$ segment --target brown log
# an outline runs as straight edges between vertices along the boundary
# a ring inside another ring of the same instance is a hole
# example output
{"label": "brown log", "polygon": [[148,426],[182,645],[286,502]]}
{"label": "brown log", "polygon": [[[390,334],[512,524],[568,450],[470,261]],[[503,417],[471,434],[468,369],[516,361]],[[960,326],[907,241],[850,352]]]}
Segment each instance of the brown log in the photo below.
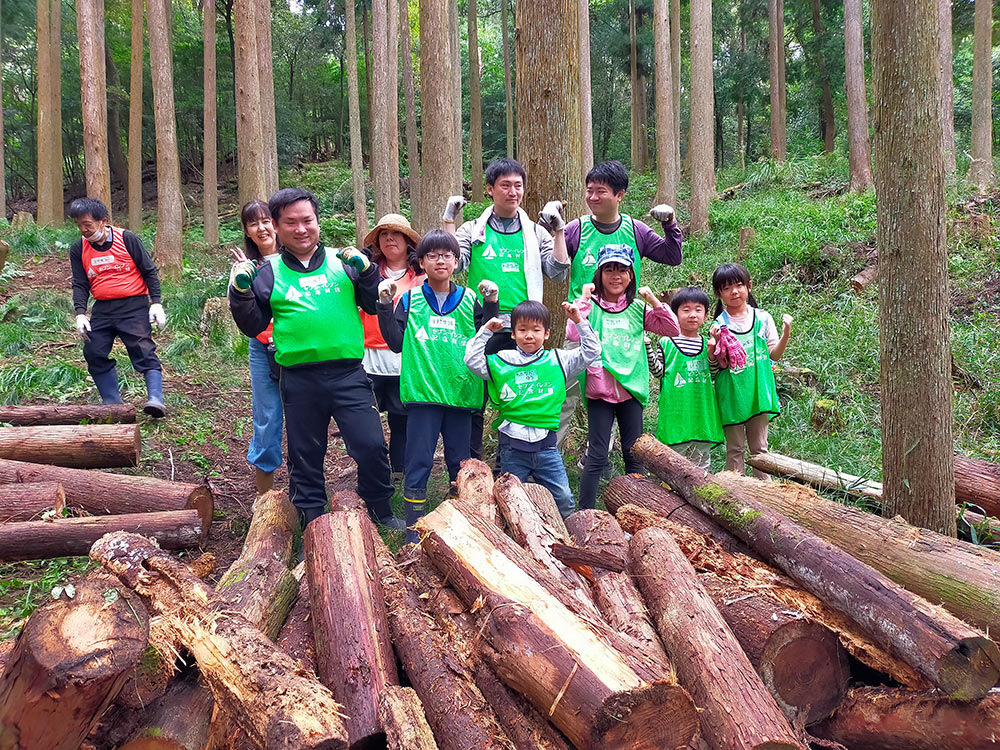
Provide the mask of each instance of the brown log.
{"label": "brown log", "polygon": [[970,503],[980,506],[988,516],[1000,518],[1000,466],[980,459],[964,457],[956,455],[954,461],[956,503]]}
{"label": "brown log", "polygon": [[136,407],[130,404],[109,405],[71,404],[45,404],[24,406],[0,406],[0,421],[15,426],[63,425],[92,424],[136,423]]}
{"label": "brown log", "polygon": [[438,746],[425,716],[422,704],[414,689],[388,685],[382,693],[379,706],[379,720],[385,730],[388,750],[438,750]]}
{"label": "brown log", "polygon": [[568,535],[564,521],[552,494],[548,489],[541,485],[534,483],[526,482],[523,486],[526,493],[546,523],[556,530],[558,535],[563,536]]}
{"label": "brown log", "polygon": [[0,680],[0,748],[50,748],[54,750],[76,750],[121,688],[129,671],[139,661],[148,637],[149,619],[143,603],[113,576],[104,571],[96,571],[75,582],[75,593],[72,599],[65,594],[37,609],[28,620],[19,635]]}
{"label": "brown log", "polygon": [[131,467],[138,465],[141,448],[141,435],[138,425],[124,424],[104,425],[72,425],[17,427],[0,428],[0,458],[82,469],[99,468]]}
{"label": "brown log", "polygon": [[160,615],[171,629],[176,640],[191,652],[220,709],[234,719],[254,745],[262,750],[271,748],[329,750],[347,748],[347,737],[336,702],[327,687],[300,674],[294,662],[242,616],[209,607],[215,592],[183,566],[144,537],[120,532],[103,537],[91,548],[91,558],[104,565],[140,595],[154,613]]}
{"label": "brown log", "polygon": [[305,673],[316,674],[316,654],[308,584],[308,578],[305,573],[305,563],[301,562],[291,573],[298,581],[298,592],[297,597],[279,633],[276,643],[278,647],[293,658]]}
{"label": "brown log", "polygon": [[908,590],[937,605],[995,637],[1000,633],[1000,552],[912,526],[899,520],[882,518],[867,512],[831,501],[800,485],[744,479],[730,473],[717,474],[718,484],[744,492],[755,500],[780,513],[877,570]]}
{"label": "brown log", "polygon": [[988,637],[908,591],[875,570],[740,491],[724,488],[702,470],[648,434],[637,439],[632,453],[672,487],[812,593],[857,622],[880,645],[908,663],[952,698],[967,700],[980,698],[1000,680],[1000,650]]}
{"label": "brown log", "polygon": [[949,700],[934,692],[922,692],[890,688],[862,687],[851,690],[847,698],[833,717],[810,728],[811,734],[843,744],[853,750],[987,750],[1000,747],[1000,691],[993,690],[985,699],[968,703]]}
{"label": "brown log", "polygon": [[594,570],[602,570],[602,576],[613,572],[623,572],[627,566],[617,553],[584,549],[575,545],[569,545],[554,541],[550,549],[552,555],[557,560],[578,573],[585,579],[592,584],[598,577]]}
{"label": "brown log", "polygon": [[595,579],[612,572],[620,572],[627,569],[627,540],[619,524],[610,513],[594,509],[582,509],[568,516],[564,522],[573,541],[579,548],[592,552],[600,552],[606,554],[609,562],[613,561],[612,566],[602,566],[598,564],[592,564],[591,569]]}
{"label": "brown log", "polygon": [[210,691],[199,684],[196,673],[192,673],[173,682],[162,696],[150,705],[143,714],[141,726],[127,743],[121,746],[121,750],[201,750],[208,731],[214,701]]}
{"label": "brown log", "polygon": [[207,485],[177,483],[149,477],[114,474],[0,459],[0,484],[55,481],[63,484],[67,505],[96,515],[141,513],[196,508],[202,521],[203,533],[207,534],[213,518],[214,500],[211,490]]}
{"label": "brown log", "polygon": [[573,612],[501,550],[449,501],[417,522],[423,549],[468,606],[478,605],[485,642],[480,646],[487,662],[504,682],[525,696],[580,748],[683,747],[693,737],[698,721],[687,692],[669,680],[644,681],[592,624]]}
{"label": "brown log", "polygon": [[757,673],[697,577],[686,557],[669,534],[661,529],[645,529],[634,536],[630,544],[630,569],[635,576],[652,613],[663,642],[668,648],[681,680],[689,687],[699,708],[702,733],[711,746],[731,750],[753,750],[803,747],[786,718]]}
{"label": "brown log", "polygon": [[342,704],[347,718],[345,722],[352,748],[373,747],[386,740],[378,720],[378,699],[383,687],[399,683],[386,618],[385,596],[377,572],[374,544],[375,532],[364,511],[348,510],[325,514],[306,526],[304,537],[306,564],[320,680],[330,688],[338,702]]}
{"label": "brown log", "polygon": [[197,509],[76,518],[61,518],[44,521],[29,521],[0,524],[0,561],[7,562],[21,560],[43,559],[66,556],[87,555],[91,545],[105,534],[118,531],[137,533],[156,539],[158,544],[166,549],[181,549],[199,546],[207,540]]}
{"label": "brown log", "polygon": [[65,506],[65,492],[60,482],[39,482],[24,484],[0,485],[0,523],[36,520],[45,512],[51,510],[54,516],[60,516]]}
{"label": "brown log", "polygon": [[850,285],[855,294],[860,294],[878,278],[878,265],[872,265],[865,268],[850,279]]}
{"label": "brown log", "polygon": [[469,506],[475,508],[485,519],[497,524],[502,523],[499,510],[494,499],[494,481],[492,469],[484,462],[471,458],[463,461],[457,479],[457,485],[459,494]]}

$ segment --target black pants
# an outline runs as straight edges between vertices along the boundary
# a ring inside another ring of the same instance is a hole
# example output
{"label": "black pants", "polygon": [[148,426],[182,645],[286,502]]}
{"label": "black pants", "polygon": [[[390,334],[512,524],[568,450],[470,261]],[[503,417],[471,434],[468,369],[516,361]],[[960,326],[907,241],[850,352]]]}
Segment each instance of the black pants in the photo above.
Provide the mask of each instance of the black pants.
{"label": "black pants", "polygon": [[[484,412],[487,399],[487,393],[484,389],[484,404],[483,408],[472,413],[470,456],[477,459],[482,459],[482,451],[484,424]],[[508,328],[494,334],[487,343],[485,349],[485,354],[490,355],[502,350],[514,349],[516,345]]]}
{"label": "black pants", "polygon": [[350,360],[281,369],[280,389],[286,426],[290,498],[296,507],[314,517],[324,511],[327,501],[324,473],[324,461],[327,450],[329,422],[332,417],[340,430],[347,452],[357,465],[358,478],[357,491],[371,512],[379,519],[392,516],[391,499],[393,494],[387,451],[371,385],[359,361]]}
{"label": "black pants", "polygon": [[461,462],[469,457],[471,414],[468,410],[432,404],[409,404],[407,422],[407,453],[405,465],[404,496],[408,500],[421,501],[426,499],[426,489],[432,466],[439,435],[443,438],[445,460],[451,481],[456,481]]}
{"label": "black pants", "polygon": [[595,509],[598,484],[607,465],[610,448],[612,424],[616,417],[618,421],[620,438],[625,466],[627,473],[644,473],[644,467],[631,455],[631,448],[635,441],[641,436],[643,427],[643,407],[634,397],[619,403],[612,403],[598,399],[587,399],[588,419],[588,448],[584,470],[580,480],[579,503],[581,509]]}
{"label": "black pants", "polygon": [[148,317],[148,301],[131,311],[111,316],[100,314],[97,303],[90,320],[91,330],[83,346],[83,353],[91,375],[100,375],[116,368],[116,360],[109,356],[116,337],[121,339],[125,346],[135,371],[141,374],[151,370],[161,370],[161,364],[156,354],[156,346],[152,338],[152,329]]}
{"label": "black pants", "polygon": [[373,374],[367,375],[371,382],[379,411],[386,413],[390,435],[389,440],[389,454],[391,470],[395,472],[403,472],[406,448],[407,414],[406,408],[400,400],[400,377]]}

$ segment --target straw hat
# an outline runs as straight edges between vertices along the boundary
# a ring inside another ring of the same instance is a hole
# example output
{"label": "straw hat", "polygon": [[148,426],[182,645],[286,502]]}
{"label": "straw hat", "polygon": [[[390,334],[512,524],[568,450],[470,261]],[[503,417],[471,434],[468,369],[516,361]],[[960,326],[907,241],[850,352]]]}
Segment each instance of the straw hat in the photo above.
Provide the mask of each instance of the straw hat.
{"label": "straw hat", "polygon": [[364,239],[364,246],[372,246],[377,240],[379,232],[384,229],[399,232],[406,236],[415,245],[420,242],[421,236],[413,230],[409,222],[403,215],[392,213],[384,215]]}

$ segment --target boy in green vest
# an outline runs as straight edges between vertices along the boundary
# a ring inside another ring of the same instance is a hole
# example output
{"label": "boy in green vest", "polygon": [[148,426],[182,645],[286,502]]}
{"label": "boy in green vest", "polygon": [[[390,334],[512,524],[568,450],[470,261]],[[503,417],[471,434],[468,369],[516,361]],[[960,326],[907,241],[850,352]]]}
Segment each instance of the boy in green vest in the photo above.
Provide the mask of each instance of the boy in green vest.
{"label": "boy in green vest", "polygon": [[[462,364],[466,344],[475,334],[484,317],[483,306],[472,289],[455,285],[452,278],[458,263],[459,249],[454,236],[441,230],[431,230],[416,246],[416,256],[427,277],[422,286],[405,292],[393,310],[396,283],[389,278],[379,284],[378,321],[383,337],[391,351],[401,352],[400,397],[407,411],[406,448],[404,458],[404,498],[406,511],[407,543],[418,542],[414,524],[424,514],[427,487],[439,434],[443,440],[445,460],[451,481],[456,481],[461,462],[469,457],[473,412],[483,407],[483,384]],[[497,314],[497,286],[488,280],[480,280],[480,290],[487,299],[486,308],[490,317]]]}
{"label": "boy in green vest", "polygon": [[677,318],[680,335],[661,338],[658,346],[648,348],[651,375],[661,378],[658,408],[657,438],[705,470],[710,470],[710,449],[725,442],[710,370],[710,363],[715,361],[715,336],[706,339],[699,331],[706,319],[710,302],[708,295],[700,289],[687,287],[677,291],[669,303]]}
{"label": "boy in green vest", "polygon": [[498,410],[500,463],[505,471],[524,481],[531,475],[551,492],[563,518],[574,512],[575,506],[562,458],[556,443],[556,431],[568,384],[601,356],[601,342],[575,304],[563,303],[567,318],[575,323],[580,333],[580,347],[572,349],[545,350],[543,346],[550,336],[550,312],[541,302],[525,301],[515,306],[510,315],[515,347],[486,355],[489,340],[504,327],[500,318],[491,318],[468,344],[464,361],[472,372],[487,381],[490,400]]}
{"label": "boy in green vest", "polygon": [[364,336],[358,308],[375,314],[379,272],[360,251],[351,247],[329,252],[320,241],[316,197],[299,187],[279,190],[268,202],[282,254],[277,262],[263,264],[259,269],[250,261],[236,263],[231,271],[229,294],[230,309],[241,332],[252,337],[262,332],[273,318],[276,363],[281,367],[279,385],[286,427],[290,497],[299,512],[303,527],[324,513],[327,501],[324,468],[330,418],[336,421],[347,451],[358,467],[357,490],[375,521],[399,530],[404,524],[392,515],[391,500],[393,495],[387,450],[370,383],[362,367]]}

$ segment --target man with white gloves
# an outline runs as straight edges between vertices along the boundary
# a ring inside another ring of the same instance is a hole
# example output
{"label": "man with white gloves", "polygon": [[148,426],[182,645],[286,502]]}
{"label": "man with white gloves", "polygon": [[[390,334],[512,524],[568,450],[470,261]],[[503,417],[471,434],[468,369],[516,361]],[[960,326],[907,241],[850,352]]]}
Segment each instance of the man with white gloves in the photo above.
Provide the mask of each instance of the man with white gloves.
{"label": "man with white gloves", "polygon": [[[115,360],[109,356],[115,337],[119,338],[125,346],[135,371],[142,374],[146,383],[148,397],[143,410],[155,418],[165,417],[161,366],[152,337],[153,323],[160,331],[166,326],[166,316],[161,303],[160,283],[156,266],[136,234],[112,225],[107,207],[99,199],[79,198],[71,203],[69,212],[81,232],[81,238],[70,247],[72,275],[73,302],[76,313],[76,328],[84,341],[83,353],[103,404],[122,404]],[[89,318],[86,313],[90,296],[95,300]]]}

